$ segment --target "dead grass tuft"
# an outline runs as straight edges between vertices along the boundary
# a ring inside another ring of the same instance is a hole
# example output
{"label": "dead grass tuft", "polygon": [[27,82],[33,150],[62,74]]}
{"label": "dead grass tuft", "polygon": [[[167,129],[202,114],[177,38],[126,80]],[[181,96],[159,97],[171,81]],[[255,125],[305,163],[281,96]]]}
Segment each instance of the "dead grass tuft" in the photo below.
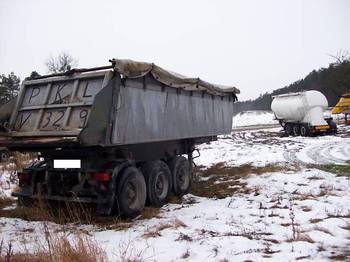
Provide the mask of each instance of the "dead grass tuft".
{"label": "dead grass tuft", "polygon": [[160,218],[160,208],[152,207],[145,207],[141,214],[141,219],[148,219],[156,217],[154,218]]}
{"label": "dead grass tuft", "polygon": [[297,232],[296,237],[294,238],[288,239],[287,242],[301,241],[311,243],[315,243],[315,242],[309,235],[305,233]]}
{"label": "dead grass tuft", "polygon": [[143,237],[146,238],[154,238],[159,237],[161,236],[160,232],[156,231],[148,230],[144,232]]}
{"label": "dead grass tuft", "polygon": [[299,170],[299,167],[293,166],[268,165],[263,167],[256,167],[250,164],[232,167],[233,166],[228,166],[223,161],[208,168],[201,166],[193,168],[195,181],[192,186],[191,193],[198,196],[207,197],[225,198],[226,197],[231,196],[235,193],[242,193],[246,194],[252,193],[259,194],[260,191],[245,187],[247,184],[241,180],[241,179],[253,174],[261,175],[265,173],[287,171],[295,171]]}
{"label": "dead grass tuft", "polygon": [[350,223],[348,223],[344,226],[341,226],[342,229],[350,231]]}
{"label": "dead grass tuft", "polygon": [[326,234],[328,234],[332,236],[334,236],[334,234],[327,229],[327,228],[319,226],[315,225],[317,226],[311,227],[313,228],[310,230],[314,230],[322,232]]}
{"label": "dead grass tuft", "polygon": [[12,199],[12,198],[0,197],[0,209],[10,206],[16,202]]}
{"label": "dead grass tuft", "polygon": [[45,233],[46,239],[45,243],[37,243],[33,253],[24,252],[20,253],[14,253],[11,242],[7,244],[6,248],[1,241],[0,250],[0,261],[13,262],[45,262],[49,261],[52,262],[56,261],[63,262],[69,262],[73,261],[82,262],[104,262],[108,260],[106,253],[97,243],[86,236],[81,235],[77,235],[69,240],[67,236],[54,236],[47,231]]}
{"label": "dead grass tuft", "polygon": [[303,206],[302,209],[303,212],[308,212],[312,211],[312,208],[311,207]]}
{"label": "dead grass tuft", "polygon": [[189,257],[190,257],[190,252],[188,248],[186,251],[186,252],[183,253],[180,258],[185,259]]}
{"label": "dead grass tuft", "polygon": [[320,222],[324,220],[320,218],[315,218],[308,220],[311,222],[309,223],[315,224]]}
{"label": "dead grass tuft", "polygon": [[186,241],[191,242],[193,241],[192,237],[189,236],[189,235],[182,233],[180,233],[178,237],[175,241]]}

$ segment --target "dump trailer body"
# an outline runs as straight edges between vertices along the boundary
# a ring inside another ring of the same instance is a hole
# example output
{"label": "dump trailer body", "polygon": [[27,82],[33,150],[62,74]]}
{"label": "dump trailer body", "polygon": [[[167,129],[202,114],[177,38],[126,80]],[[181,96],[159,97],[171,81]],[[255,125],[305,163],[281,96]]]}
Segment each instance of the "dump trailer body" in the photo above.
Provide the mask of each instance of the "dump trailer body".
{"label": "dump trailer body", "polygon": [[331,119],[325,119],[323,114],[325,109],[328,107],[328,102],[325,96],[317,90],[312,90],[296,93],[291,93],[275,96],[273,98],[271,108],[276,117],[284,127],[287,134],[299,135],[300,134],[304,136],[310,134],[326,132],[334,132],[335,124]]}
{"label": "dump trailer body", "polygon": [[[163,69],[153,64],[135,62],[128,60],[113,60],[110,69],[105,68],[73,70],[67,73],[47,76],[23,82],[21,91],[12,110],[12,114],[0,115],[0,125],[4,127],[0,136],[0,145],[15,150],[40,152],[42,160],[19,172],[20,191],[15,193],[21,203],[25,205],[40,197],[49,200],[97,203],[97,212],[101,214],[112,214],[116,212],[129,217],[134,217],[141,212],[146,202],[156,206],[161,206],[166,202],[171,192],[177,195],[182,195],[188,192],[192,179],[192,155],[196,144],[215,140],[217,135],[231,133],[233,109],[239,89],[211,84],[198,78],[189,78]],[[81,160],[81,165],[76,168],[57,168],[54,161],[62,159]]]}
{"label": "dump trailer body", "polygon": [[61,142],[60,146],[76,142],[81,146],[114,146],[213,136],[230,132],[232,123],[234,92],[214,91],[196,88],[189,90],[184,87],[175,87],[169,86],[155,79],[151,73],[131,78],[122,78],[121,74],[114,70],[24,81],[23,86],[10,120],[7,139],[3,139],[1,143],[8,146],[29,148],[35,144],[40,143],[44,146],[55,146],[55,142]]}

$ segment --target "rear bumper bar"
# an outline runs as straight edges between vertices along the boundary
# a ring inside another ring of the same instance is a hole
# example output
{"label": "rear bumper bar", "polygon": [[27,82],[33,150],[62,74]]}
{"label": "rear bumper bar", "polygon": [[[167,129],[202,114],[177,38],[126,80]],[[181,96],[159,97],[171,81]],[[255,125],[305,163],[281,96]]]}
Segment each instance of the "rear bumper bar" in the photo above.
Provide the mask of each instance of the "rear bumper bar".
{"label": "rear bumper bar", "polygon": [[12,195],[12,196],[17,197],[27,197],[31,199],[37,200],[40,199],[45,200],[64,201],[72,202],[87,203],[98,203],[98,200],[94,198],[84,197],[67,197],[52,195],[39,195],[41,196],[35,195],[30,195],[17,192],[13,192]]}

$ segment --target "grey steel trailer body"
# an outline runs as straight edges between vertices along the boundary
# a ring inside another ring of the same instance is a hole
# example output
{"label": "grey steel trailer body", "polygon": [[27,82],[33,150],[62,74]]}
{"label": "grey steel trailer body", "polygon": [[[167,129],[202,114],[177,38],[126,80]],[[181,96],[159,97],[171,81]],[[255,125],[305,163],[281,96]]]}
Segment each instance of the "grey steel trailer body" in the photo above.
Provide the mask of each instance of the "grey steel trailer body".
{"label": "grey steel trailer body", "polygon": [[[203,81],[199,79],[187,78],[165,70],[155,65],[127,60],[112,60],[111,71],[106,67],[91,69],[75,70],[62,74],[24,81],[19,96],[12,105],[12,114],[0,115],[3,131],[0,141],[0,146],[5,146],[12,150],[40,152],[43,159],[19,173],[20,191],[15,194],[24,205],[40,195],[49,200],[96,202],[100,214],[111,214],[117,209],[126,216],[135,216],[141,211],[147,198],[149,204],[159,206],[165,203],[171,191],[180,195],[188,192],[191,181],[192,153],[196,144],[215,140],[217,135],[230,133],[232,125],[233,105],[240,90],[233,87],[226,89]],[[81,167],[76,169],[54,169],[54,159],[81,159]],[[189,158],[183,158],[182,154],[187,154]]]}

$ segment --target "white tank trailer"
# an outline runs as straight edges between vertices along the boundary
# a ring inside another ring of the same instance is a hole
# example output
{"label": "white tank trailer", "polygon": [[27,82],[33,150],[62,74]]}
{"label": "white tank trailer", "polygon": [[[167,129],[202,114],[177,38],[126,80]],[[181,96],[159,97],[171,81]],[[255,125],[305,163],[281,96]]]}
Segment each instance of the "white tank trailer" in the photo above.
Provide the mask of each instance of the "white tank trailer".
{"label": "white tank trailer", "polygon": [[328,106],[328,102],[325,96],[320,91],[313,90],[295,93],[290,93],[274,96],[271,104],[271,108],[274,113],[276,118],[284,129],[286,135],[300,136],[309,136],[322,133],[336,133],[337,129],[335,122],[333,122],[332,118],[325,118],[323,113]]}

